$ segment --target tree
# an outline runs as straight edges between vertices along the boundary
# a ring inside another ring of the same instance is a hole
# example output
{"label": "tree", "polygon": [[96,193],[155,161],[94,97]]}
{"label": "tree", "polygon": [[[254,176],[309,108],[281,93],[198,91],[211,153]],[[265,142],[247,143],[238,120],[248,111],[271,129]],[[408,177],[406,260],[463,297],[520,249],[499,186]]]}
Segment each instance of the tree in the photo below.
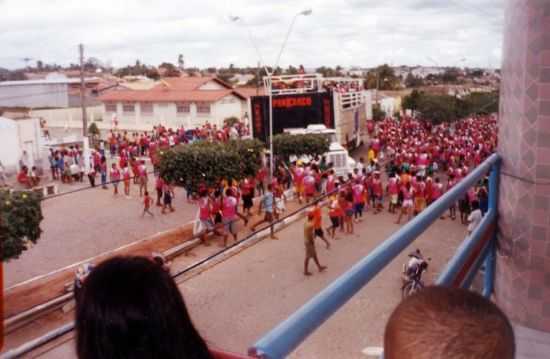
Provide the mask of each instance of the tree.
{"label": "tree", "polygon": [[328,139],[325,135],[317,134],[294,135],[288,134],[280,134],[273,137],[274,154],[287,162],[292,155],[300,157],[304,155],[313,156],[320,156],[329,151],[330,144]]}
{"label": "tree", "polygon": [[2,251],[2,261],[6,261],[17,258],[27,249],[29,243],[36,243],[42,232],[40,225],[43,218],[41,208],[41,201],[42,197],[40,193],[23,191],[11,192],[4,190],[0,190],[0,240]]}
{"label": "tree", "polygon": [[424,83],[423,79],[417,76],[415,76],[410,72],[409,72],[405,80],[405,86],[409,88],[411,88],[420,87],[424,85]]}
{"label": "tree", "polygon": [[449,68],[447,69],[446,69],[442,76],[442,81],[445,83],[456,83],[460,74],[459,70],[456,68]]}
{"label": "tree", "polygon": [[499,91],[489,93],[472,93],[467,96],[460,101],[460,107],[463,111],[462,112],[462,118],[471,115],[496,113],[499,109]]}
{"label": "tree", "polygon": [[179,54],[178,57],[178,67],[180,71],[183,71],[184,69],[184,62],[185,64],[183,54]]}
{"label": "tree", "polygon": [[91,122],[91,123],[88,128],[88,134],[91,135],[92,143],[95,146],[96,143],[99,138],[100,132],[99,128],[98,127],[95,122]]}
{"label": "tree", "polygon": [[403,108],[411,110],[413,112],[417,110],[420,99],[422,96],[424,94],[415,89],[408,95],[404,97],[402,102]]}
{"label": "tree", "polygon": [[239,122],[239,119],[237,117],[233,116],[231,117],[225,118],[224,122],[230,127],[234,125],[234,124]]}
{"label": "tree", "polygon": [[160,79],[160,75],[158,71],[155,67],[151,67],[146,70],[145,76],[149,78],[154,80],[158,80]]}
{"label": "tree", "polygon": [[295,67],[291,65],[290,65],[286,71],[285,70],[285,74],[289,75],[293,75],[298,74],[298,69]]}
{"label": "tree", "polygon": [[400,80],[396,76],[393,68],[386,64],[379,66],[375,69],[368,71],[366,77],[366,85],[368,89],[393,90],[400,86]]}
{"label": "tree", "polygon": [[381,108],[380,104],[374,104],[372,109],[373,111],[373,120],[376,121],[381,121],[385,119],[387,114]]}
{"label": "tree", "polygon": [[422,115],[423,118],[437,124],[444,122],[448,122],[456,120],[461,116],[457,112],[457,101],[455,97],[446,95],[428,95],[424,94],[419,98],[418,105],[418,110]]}
{"label": "tree", "polygon": [[248,176],[255,175],[261,164],[261,155],[265,144],[255,139],[248,140],[237,140],[226,143],[214,142],[198,142],[188,145],[180,145],[168,151],[161,151],[159,167],[161,176],[171,183],[183,186],[189,186],[195,191],[203,184],[209,186],[217,185],[221,179],[231,179],[240,180]]}
{"label": "tree", "polygon": [[39,59],[36,63],[36,67],[39,72],[43,71],[43,62],[40,60]]}
{"label": "tree", "polygon": [[165,62],[163,62],[163,63],[159,65],[159,69],[164,69],[164,73],[163,76],[166,77],[178,77],[182,74],[181,73],[176,67],[176,66],[171,63]]}

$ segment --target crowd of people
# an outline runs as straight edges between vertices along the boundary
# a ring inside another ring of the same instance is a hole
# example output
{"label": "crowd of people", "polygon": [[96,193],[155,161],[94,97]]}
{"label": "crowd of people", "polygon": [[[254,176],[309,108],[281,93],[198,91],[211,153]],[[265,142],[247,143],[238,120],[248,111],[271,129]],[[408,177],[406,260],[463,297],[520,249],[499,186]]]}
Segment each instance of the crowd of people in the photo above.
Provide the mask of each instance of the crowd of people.
{"label": "crowd of people", "polygon": [[[367,159],[361,158],[351,173],[339,177],[326,160],[319,156],[308,162],[279,163],[270,181],[267,166],[262,166],[256,175],[238,181],[224,179],[214,186],[201,185],[196,196],[188,196],[188,200],[197,204],[201,241],[209,246],[209,234],[221,236],[225,247],[230,236],[237,242],[237,223],[241,221],[247,226],[253,215],[256,197],[258,210],[264,214],[250,229],[272,224],[286,209],[287,194],[293,195],[299,204],[311,203],[304,226],[304,240],[305,246],[304,275],[311,275],[309,264],[312,259],[320,272],[328,268],[320,263],[315,247],[315,240],[319,238],[330,248],[330,239],[354,234],[354,225],[365,220],[365,213],[376,215],[384,211],[394,215],[397,223],[420,213],[454,187],[495,150],[497,143],[497,122],[495,116],[477,116],[451,124],[434,125],[425,121],[405,117],[400,120],[386,119],[373,126]],[[91,358],[97,356],[97,351],[116,350],[115,356],[132,357],[133,347],[113,344],[125,342],[125,337],[146,338],[139,354],[150,353],[168,358],[184,354],[199,358],[210,358],[206,345],[190,321],[183,299],[164,268],[150,259],[140,258],[112,259],[96,268],[85,281],[77,299],[77,347],[80,358]],[[386,357],[391,358],[463,358],[512,358],[515,352],[513,332],[507,318],[494,304],[475,294],[459,290],[439,288],[426,288],[402,302],[391,316],[386,328],[385,339]],[[143,215],[149,214],[154,201],[147,190],[147,172],[142,161],[136,160],[142,171],[133,172],[132,159],[153,153],[156,147],[172,146],[181,141],[178,132],[156,128],[153,137],[142,144],[141,136],[113,135],[108,149],[119,158],[119,163],[113,163],[109,172],[115,195],[121,180],[127,195],[133,179],[143,187]],[[473,186],[457,203],[450,206],[448,217],[455,221],[458,209],[461,222],[467,226],[470,234],[480,221],[488,206],[488,184],[486,179]],[[155,177],[155,187],[157,193],[156,204],[164,210],[174,210],[172,205],[174,188],[159,177]],[[148,289],[139,296],[144,300],[127,302],[97,301],[106,294],[124,290],[139,293],[133,286]],[[125,326],[127,313],[136,313],[141,311],[152,313],[142,326]],[[117,337],[97,328],[114,318],[126,330],[116,330]],[[167,334],[159,330],[169,310],[179,314],[180,321],[170,321]],[[176,299],[173,306],[161,311],[156,309],[163,295]],[[440,324],[437,334],[422,320],[428,317],[437,319]],[[93,154],[92,163],[102,165],[104,156],[98,151]],[[175,334],[176,338],[185,335],[187,339],[176,345],[165,336]],[[318,201],[321,194],[328,199],[325,210]],[[125,278],[146,278],[146,282],[133,283]],[[454,341],[452,346],[443,345],[452,332]],[[472,330],[457,334],[456,330],[465,326]],[[99,338],[90,337],[98,331],[106,334]],[[148,329],[157,330],[154,336],[148,337]],[[416,345],[420,340],[426,346],[420,350]],[[329,226],[323,225],[323,216],[329,220]],[[483,335],[490,332],[490,340]],[[462,351],[468,347],[467,357]]]}

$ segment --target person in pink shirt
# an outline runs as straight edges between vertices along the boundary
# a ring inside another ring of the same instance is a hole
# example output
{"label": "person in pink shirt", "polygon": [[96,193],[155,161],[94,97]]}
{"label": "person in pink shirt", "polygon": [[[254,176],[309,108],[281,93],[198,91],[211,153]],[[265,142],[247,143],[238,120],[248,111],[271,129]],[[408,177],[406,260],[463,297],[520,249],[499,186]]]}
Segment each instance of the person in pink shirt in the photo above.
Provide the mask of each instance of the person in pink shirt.
{"label": "person in pink shirt", "polygon": [[354,212],[354,218],[356,222],[359,222],[363,215],[363,211],[365,203],[365,198],[364,194],[365,190],[365,187],[359,179],[355,179],[355,183],[352,187]]}
{"label": "person in pink shirt", "polygon": [[229,233],[232,235],[235,242],[237,241],[237,237],[236,224],[238,209],[238,202],[236,197],[235,197],[231,188],[227,188],[222,203],[222,220],[224,227],[223,247],[227,247],[227,240]]}
{"label": "person in pink shirt", "polygon": [[397,176],[393,176],[389,178],[387,188],[387,192],[390,198],[389,209],[388,208],[389,213],[395,213],[395,209],[396,209],[398,202],[399,189],[398,178]]}
{"label": "person in pink shirt", "polygon": [[316,182],[315,177],[314,177],[312,172],[309,172],[303,179],[303,184],[304,192],[306,200],[306,203],[309,203],[314,196],[315,195],[316,187]]}
{"label": "person in pink shirt", "polygon": [[214,224],[213,215],[214,215],[212,202],[208,195],[208,190],[202,189],[200,192],[200,197],[198,201],[199,211],[199,220],[202,228],[200,238],[202,243],[206,246],[210,245],[207,240],[207,234],[210,232],[215,232],[215,228]]}
{"label": "person in pink shirt", "polygon": [[113,193],[114,195],[118,195],[118,187],[121,177],[121,173],[116,164],[114,163],[113,162],[112,167],[110,173],[110,181],[112,182],[114,191]]}

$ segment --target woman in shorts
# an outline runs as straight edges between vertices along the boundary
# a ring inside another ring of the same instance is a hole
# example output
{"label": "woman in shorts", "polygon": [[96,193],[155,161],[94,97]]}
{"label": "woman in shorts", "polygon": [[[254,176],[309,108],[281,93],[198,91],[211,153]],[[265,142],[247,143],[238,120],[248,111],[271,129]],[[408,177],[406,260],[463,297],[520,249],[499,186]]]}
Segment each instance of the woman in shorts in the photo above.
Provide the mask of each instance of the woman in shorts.
{"label": "woman in shorts", "polygon": [[412,212],[414,204],[413,201],[413,195],[410,182],[408,182],[401,188],[401,192],[403,196],[403,203],[397,221],[394,223],[399,224],[400,224],[401,219],[404,214],[406,214],[409,221],[412,217]]}

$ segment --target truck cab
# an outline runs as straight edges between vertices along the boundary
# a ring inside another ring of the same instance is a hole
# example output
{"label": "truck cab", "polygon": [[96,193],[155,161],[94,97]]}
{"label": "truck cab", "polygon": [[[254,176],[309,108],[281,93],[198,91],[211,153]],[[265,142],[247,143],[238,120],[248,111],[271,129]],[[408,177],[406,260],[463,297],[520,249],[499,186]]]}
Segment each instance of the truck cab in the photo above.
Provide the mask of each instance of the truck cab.
{"label": "truck cab", "polygon": [[[333,129],[329,129],[325,126],[321,124],[316,124],[314,125],[310,125],[305,128],[301,128],[285,129],[284,132],[292,135],[307,134],[321,134],[326,136],[329,140],[329,151],[323,155],[326,159],[326,163],[332,163],[336,176],[347,176],[348,173],[351,173],[356,166],[356,163],[354,159],[350,157],[348,152],[337,140],[336,131]],[[305,162],[309,162],[311,158],[298,158],[292,159],[290,160],[297,160],[299,159]]]}

